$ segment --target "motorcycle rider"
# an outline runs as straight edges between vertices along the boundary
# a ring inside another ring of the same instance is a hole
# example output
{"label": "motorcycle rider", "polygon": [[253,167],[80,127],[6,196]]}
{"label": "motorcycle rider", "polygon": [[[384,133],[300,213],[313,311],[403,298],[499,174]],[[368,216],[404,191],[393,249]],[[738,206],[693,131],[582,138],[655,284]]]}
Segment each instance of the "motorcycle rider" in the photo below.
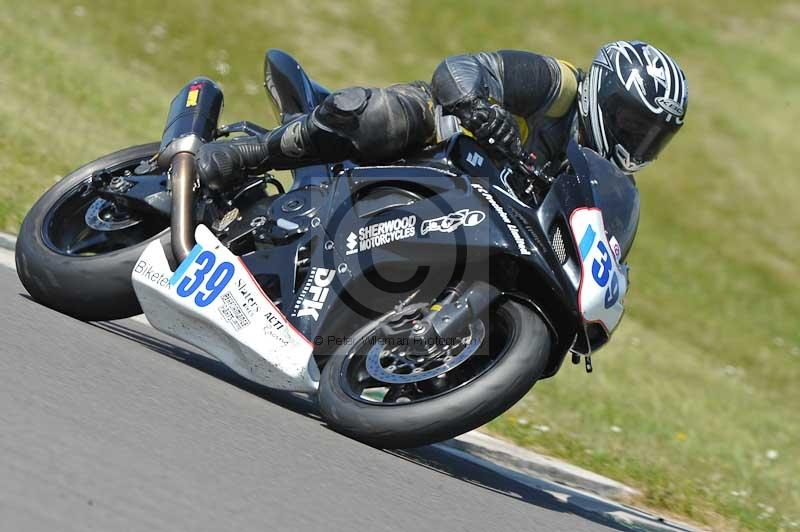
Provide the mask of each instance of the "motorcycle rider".
{"label": "motorcycle rider", "polygon": [[310,113],[297,116],[265,135],[204,144],[197,153],[198,177],[211,190],[222,190],[251,175],[258,175],[272,169],[289,169],[312,164],[352,160],[362,163],[388,162],[436,141],[435,105],[441,105],[444,112],[458,117],[463,127],[494,156],[524,159],[544,173],[556,175],[564,162],[569,139],[574,139],[616,164],[624,172],[631,174],[655,159],[683,123],[687,107],[687,83],[682,69],[666,53],[642,41],[617,41],[601,46],[586,74],[565,61],[529,52],[506,50],[448,57],[436,69],[430,84],[419,81],[382,88],[351,87],[332,93]]}

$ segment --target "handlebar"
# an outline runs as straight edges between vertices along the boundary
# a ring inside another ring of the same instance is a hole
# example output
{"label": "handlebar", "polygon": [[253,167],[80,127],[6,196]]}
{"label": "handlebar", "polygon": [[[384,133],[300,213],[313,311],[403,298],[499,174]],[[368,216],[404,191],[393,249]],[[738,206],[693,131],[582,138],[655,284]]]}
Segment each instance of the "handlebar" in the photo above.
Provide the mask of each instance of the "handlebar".
{"label": "handlebar", "polygon": [[536,202],[539,197],[548,190],[554,179],[540,171],[533,165],[536,158],[534,154],[529,152],[521,151],[520,153],[514,154],[504,154],[512,171],[512,176],[519,176],[513,182],[509,179],[509,186],[511,186],[520,199],[528,203],[532,200]]}

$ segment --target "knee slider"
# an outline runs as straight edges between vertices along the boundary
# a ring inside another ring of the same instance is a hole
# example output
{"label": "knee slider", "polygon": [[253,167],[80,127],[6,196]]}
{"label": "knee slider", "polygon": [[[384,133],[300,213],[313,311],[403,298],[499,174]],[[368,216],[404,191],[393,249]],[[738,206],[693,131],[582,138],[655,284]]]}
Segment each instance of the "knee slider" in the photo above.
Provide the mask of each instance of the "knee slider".
{"label": "knee slider", "polygon": [[367,107],[372,91],[361,87],[351,87],[332,93],[324,100],[315,113],[316,123],[333,131],[351,132],[357,129],[359,124],[359,118]]}

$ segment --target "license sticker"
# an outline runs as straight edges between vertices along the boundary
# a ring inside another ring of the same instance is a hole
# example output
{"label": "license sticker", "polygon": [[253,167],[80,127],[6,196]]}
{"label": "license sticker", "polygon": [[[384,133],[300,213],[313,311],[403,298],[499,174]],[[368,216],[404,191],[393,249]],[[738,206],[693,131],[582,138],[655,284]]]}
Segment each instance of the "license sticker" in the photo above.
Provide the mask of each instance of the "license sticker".
{"label": "license sticker", "polygon": [[600,322],[608,332],[613,331],[621,319],[624,309],[622,302],[627,290],[627,280],[620,267],[616,250],[619,246],[610,244],[606,236],[601,211],[595,208],[582,208],[574,211],[570,217],[570,224],[578,249],[581,260],[581,278],[578,297],[579,309],[586,322]]}

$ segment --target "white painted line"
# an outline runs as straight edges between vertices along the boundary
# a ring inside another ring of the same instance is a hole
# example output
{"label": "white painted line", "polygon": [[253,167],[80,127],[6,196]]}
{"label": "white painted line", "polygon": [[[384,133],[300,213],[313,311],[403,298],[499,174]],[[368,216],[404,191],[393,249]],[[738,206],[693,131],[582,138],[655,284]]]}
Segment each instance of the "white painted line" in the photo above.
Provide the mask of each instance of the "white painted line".
{"label": "white painted line", "polygon": [[9,250],[14,251],[16,243],[16,237],[12,234],[0,232],[0,248],[4,248]]}
{"label": "white painted line", "polygon": [[587,492],[531,476],[508,468],[485,459],[449,446],[447,442],[435,444],[438,448],[451,455],[474,464],[537,490],[545,492],[562,502],[573,505],[585,511],[601,515],[611,521],[640,530],[644,530],[656,532],[691,532],[695,529],[685,524],[667,520],[642,510],[624,505]]}
{"label": "white painted line", "polygon": [[642,495],[637,490],[611,479],[563,461],[536,453],[478,431],[472,431],[461,435],[450,442],[452,446],[468,453],[523,473],[573,487],[605,497],[621,499]]}
{"label": "white painted line", "polygon": [[16,266],[14,256],[14,251],[16,244],[16,237],[13,235],[8,233],[0,232],[0,265],[16,270]]}
{"label": "white painted line", "polygon": [[16,266],[13,252],[6,249],[0,248],[0,265],[7,267],[16,271]]}

